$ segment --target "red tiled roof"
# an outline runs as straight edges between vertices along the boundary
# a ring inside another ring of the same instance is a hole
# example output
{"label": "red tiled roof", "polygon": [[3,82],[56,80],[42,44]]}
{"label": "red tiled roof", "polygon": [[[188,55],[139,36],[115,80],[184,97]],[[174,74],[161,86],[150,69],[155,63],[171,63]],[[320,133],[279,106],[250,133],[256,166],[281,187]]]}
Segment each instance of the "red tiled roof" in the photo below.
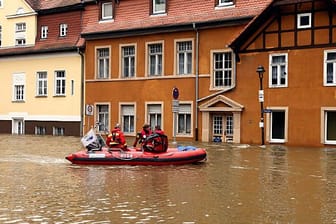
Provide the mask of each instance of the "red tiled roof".
{"label": "red tiled roof", "polygon": [[[120,0],[119,4],[115,4],[115,13],[113,22],[107,22],[99,23],[99,12],[98,5],[90,6],[86,12],[86,20],[84,23],[83,32],[84,34],[100,32],[124,30],[137,29],[159,26],[164,26],[212,21],[218,21],[231,19],[235,19],[243,17],[253,17],[261,12],[271,0],[237,0],[235,6],[218,9],[215,9],[214,0],[195,0],[191,1],[181,0],[168,0],[168,11],[167,15],[157,16],[150,16],[150,0]],[[91,8],[95,6],[95,10]]]}
{"label": "red tiled roof", "polygon": [[86,1],[80,0],[26,0],[27,3],[35,10],[41,10],[57,8],[67,6],[78,4],[83,2],[87,2],[92,0],[84,0]]}

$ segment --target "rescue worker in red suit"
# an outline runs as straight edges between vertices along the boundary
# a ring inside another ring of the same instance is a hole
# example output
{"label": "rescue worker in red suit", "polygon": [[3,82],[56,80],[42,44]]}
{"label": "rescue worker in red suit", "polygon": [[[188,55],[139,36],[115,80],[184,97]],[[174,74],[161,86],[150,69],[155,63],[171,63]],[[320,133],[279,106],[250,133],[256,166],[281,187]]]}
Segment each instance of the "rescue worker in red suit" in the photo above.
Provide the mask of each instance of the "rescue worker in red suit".
{"label": "rescue worker in red suit", "polygon": [[124,150],[127,150],[127,145],[126,140],[124,134],[121,130],[120,128],[120,124],[116,124],[114,128],[111,132],[107,137],[106,142],[107,146],[111,148],[120,148]]}
{"label": "rescue worker in red suit", "polygon": [[137,134],[135,141],[133,144],[133,147],[136,147],[137,143],[142,143],[147,137],[153,133],[149,124],[144,124],[142,129],[140,133]]}
{"label": "rescue worker in red suit", "polygon": [[154,132],[161,135],[165,135],[163,130],[161,129],[160,125],[156,125],[155,128]]}

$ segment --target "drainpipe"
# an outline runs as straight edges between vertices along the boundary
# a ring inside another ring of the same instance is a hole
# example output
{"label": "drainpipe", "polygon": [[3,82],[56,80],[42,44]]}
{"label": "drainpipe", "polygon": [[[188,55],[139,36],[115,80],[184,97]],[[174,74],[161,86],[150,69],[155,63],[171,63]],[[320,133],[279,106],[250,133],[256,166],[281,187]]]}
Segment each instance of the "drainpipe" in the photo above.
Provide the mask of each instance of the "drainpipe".
{"label": "drainpipe", "polygon": [[81,58],[81,80],[80,101],[81,120],[80,123],[80,135],[83,136],[84,117],[84,55],[82,51],[78,48],[77,47],[77,51]]}
{"label": "drainpipe", "polygon": [[193,23],[193,28],[196,33],[196,41],[195,58],[196,56],[195,69],[195,141],[198,141],[198,106],[199,86],[199,32],[197,28],[195,23]]}

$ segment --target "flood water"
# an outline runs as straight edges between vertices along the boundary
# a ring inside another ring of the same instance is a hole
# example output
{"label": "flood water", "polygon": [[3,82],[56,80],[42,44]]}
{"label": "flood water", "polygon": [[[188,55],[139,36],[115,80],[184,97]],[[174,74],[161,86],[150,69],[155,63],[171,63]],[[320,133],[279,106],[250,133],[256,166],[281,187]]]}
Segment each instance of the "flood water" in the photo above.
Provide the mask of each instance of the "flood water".
{"label": "flood water", "polygon": [[128,223],[210,224],[239,223],[336,223],[336,148],[288,148],[281,146],[268,146],[264,149],[257,146],[183,142],[178,143],[184,145],[197,145],[207,149],[208,159],[205,163],[179,166],[154,167],[150,166],[84,166],[72,165],[63,157],[81,148],[80,138],[70,137],[0,135],[0,223],[115,223],[119,224]]}

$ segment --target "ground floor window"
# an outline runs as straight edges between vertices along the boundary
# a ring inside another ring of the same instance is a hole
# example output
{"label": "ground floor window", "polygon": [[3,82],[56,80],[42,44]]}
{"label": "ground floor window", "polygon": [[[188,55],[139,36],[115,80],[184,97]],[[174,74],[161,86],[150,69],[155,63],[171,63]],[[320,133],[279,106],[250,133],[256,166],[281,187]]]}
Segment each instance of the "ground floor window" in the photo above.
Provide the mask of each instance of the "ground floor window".
{"label": "ground floor window", "polygon": [[122,124],[123,132],[126,133],[134,133],[135,127],[135,114],[134,105],[122,105],[121,108],[121,112]]}
{"label": "ground floor window", "polygon": [[328,143],[332,144],[336,144],[336,111],[325,111],[325,142]]}
{"label": "ground floor window", "polygon": [[177,133],[180,135],[190,135],[191,133],[191,104],[179,104],[178,121],[177,128],[178,126]]}
{"label": "ground floor window", "polygon": [[36,126],[35,127],[35,135],[45,135],[46,133],[46,127]]}
{"label": "ground floor window", "polygon": [[64,136],[65,134],[65,128],[59,127],[53,127],[53,135],[56,136]]}
{"label": "ground floor window", "polygon": [[155,127],[157,125],[159,125],[162,129],[162,108],[161,104],[151,104],[147,106],[148,116],[148,121],[152,129],[153,131]]}
{"label": "ground floor window", "polygon": [[96,107],[97,114],[96,115],[97,120],[96,120],[98,124],[98,131],[102,132],[107,131],[109,131],[109,105],[103,104],[97,104]]}

